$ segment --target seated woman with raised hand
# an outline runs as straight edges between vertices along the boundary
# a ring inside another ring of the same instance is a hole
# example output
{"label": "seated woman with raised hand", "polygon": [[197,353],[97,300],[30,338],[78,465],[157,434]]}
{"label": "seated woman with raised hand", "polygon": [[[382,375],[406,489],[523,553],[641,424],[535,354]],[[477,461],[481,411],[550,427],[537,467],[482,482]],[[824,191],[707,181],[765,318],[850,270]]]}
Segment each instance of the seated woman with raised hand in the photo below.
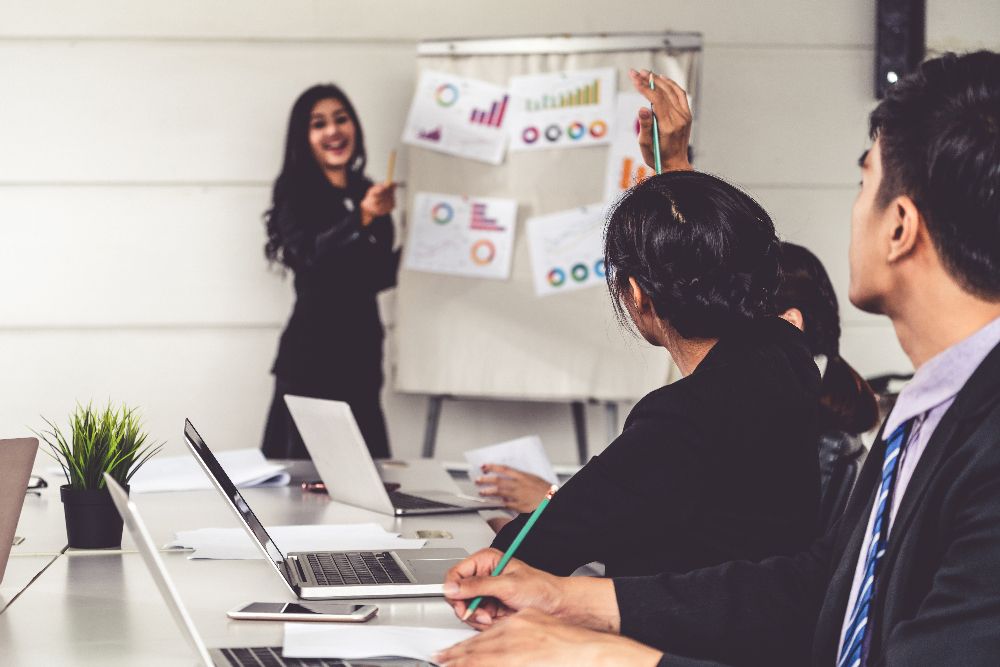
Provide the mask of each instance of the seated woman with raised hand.
{"label": "seated woman with raised hand", "polygon": [[[622,434],[559,490],[517,552],[518,559],[554,574],[567,574],[592,561],[603,562],[610,576],[689,570],[735,559],[755,559],[802,549],[817,533],[819,475],[815,444],[820,376],[801,332],[777,316],[773,298],[779,282],[779,245],[769,215],[749,196],[714,176],[682,170],[653,177],[629,192],[610,214],[604,249],[609,288],[622,322],[630,322],[644,339],[669,353],[685,377],[646,396],[631,411]],[[522,514],[502,530],[492,545],[504,551],[528,518]]]}

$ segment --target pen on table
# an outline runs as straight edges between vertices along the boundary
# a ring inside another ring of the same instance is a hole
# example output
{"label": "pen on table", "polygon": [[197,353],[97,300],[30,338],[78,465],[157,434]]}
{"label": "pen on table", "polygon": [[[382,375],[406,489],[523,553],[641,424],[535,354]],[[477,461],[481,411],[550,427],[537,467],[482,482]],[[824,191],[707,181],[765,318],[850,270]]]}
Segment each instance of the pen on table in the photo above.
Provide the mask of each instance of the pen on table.
{"label": "pen on table", "polygon": [[[650,104],[650,109],[652,117],[652,137],[655,171],[657,175],[662,173],[661,155],[659,142],[658,123],[652,104]],[[649,86],[650,90],[655,90],[654,74],[650,71],[649,80]]]}
{"label": "pen on table", "polygon": [[[494,577],[500,575],[543,511],[548,504],[554,494],[558,489],[557,485],[552,485],[544,498],[529,517],[525,524],[514,539],[495,568],[492,571],[490,576]],[[483,598],[482,596],[477,596],[470,604],[462,618],[463,621],[468,620],[481,603]]]}

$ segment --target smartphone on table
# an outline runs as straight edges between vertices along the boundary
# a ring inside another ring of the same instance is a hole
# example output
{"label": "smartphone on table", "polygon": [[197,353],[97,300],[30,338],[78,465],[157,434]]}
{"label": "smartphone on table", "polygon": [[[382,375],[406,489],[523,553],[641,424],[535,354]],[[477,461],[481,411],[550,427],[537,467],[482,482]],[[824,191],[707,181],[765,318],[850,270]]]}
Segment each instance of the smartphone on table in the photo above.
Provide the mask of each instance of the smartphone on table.
{"label": "smartphone on table", "polygon": [[375,616],[379,608],[373,605],[317,601],[319,602],[254,602],[229,611],[227,615],[231,618],[239,620],[352,622],[364,622]]}

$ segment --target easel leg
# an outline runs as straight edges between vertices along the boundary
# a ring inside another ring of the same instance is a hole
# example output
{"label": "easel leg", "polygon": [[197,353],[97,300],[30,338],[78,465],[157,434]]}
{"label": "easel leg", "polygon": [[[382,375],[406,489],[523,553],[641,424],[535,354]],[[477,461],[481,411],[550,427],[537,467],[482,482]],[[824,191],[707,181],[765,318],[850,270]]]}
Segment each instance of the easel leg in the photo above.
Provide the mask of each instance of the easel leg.
{"label": "easel leg", "polygon": [[587,461],[588,455],[587,432],[586,426],[585,405],[582,401],[575,401],[571,403],[572,415],[577,444],[578,454],[578,458],[580,465],[584,465]]}
{"label": "easel leg", "polygon": [[422,458],[433,458],[435,452],[436,438],[444,397],[439,395],[434,395],[428,397],[428,409],[426,421],[422,453]]}

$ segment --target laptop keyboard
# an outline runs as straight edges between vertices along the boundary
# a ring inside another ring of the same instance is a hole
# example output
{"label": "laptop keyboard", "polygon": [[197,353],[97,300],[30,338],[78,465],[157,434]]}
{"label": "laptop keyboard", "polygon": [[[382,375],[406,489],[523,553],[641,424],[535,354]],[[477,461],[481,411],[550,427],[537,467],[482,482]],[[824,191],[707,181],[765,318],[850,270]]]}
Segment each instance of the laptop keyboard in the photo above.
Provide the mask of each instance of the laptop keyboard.
{"label": "laptop keyboard", "polygon": [[409,510],[455,508],[457,505],[427,499],[400,492],[394,492],[390,494],[390,499],[394,507],[398,509]]}
{"label": "laptop keyboard", "polygon": [[335,659],[313,659],[283,658],[280,647],[256,647],[252,648],[229,648],[220,649],[225,657],[234,665],[241,667],[348,667],[346,662]]}
{"label": "laptop keyboard", "polygon": [[306,559],[319,585],[364,585],[387,584],[409,584],[411,580],[388,552],[339,552],[337,553],[311,553],[306,555]]}

